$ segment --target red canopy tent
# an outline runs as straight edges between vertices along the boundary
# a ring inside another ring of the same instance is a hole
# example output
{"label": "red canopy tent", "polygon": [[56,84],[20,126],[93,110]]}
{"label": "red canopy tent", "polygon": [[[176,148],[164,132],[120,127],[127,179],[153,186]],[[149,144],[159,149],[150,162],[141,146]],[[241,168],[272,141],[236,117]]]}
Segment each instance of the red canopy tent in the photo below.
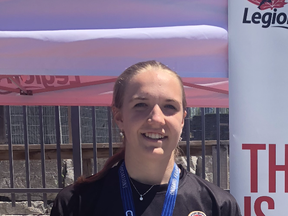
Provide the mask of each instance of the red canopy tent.
{"label": "red canopy tent", "polygon": [[162,62],[174,70],[182,77],[187,97],[188,105],[192,107],[228,107],[228,103],[227,4],[227,0],[209,0],[193,1],[183,0],[173,1],[147,0],[143,1],[127,0],[99,0],[95,1],[87,0],[80,1],[74,0],[53,0],[49,1],[39,0],[0,0],[0,105],[75,105],[107,106],[111,104],[113,81],[127,67],[137,62],[154,59]]}

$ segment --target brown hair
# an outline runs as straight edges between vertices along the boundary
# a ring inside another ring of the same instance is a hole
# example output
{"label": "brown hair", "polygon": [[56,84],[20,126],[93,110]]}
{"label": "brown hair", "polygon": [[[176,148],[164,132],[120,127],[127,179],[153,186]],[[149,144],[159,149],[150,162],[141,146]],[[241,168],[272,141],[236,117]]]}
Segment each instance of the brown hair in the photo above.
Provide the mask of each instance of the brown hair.
{"label": "brown hair", "polygon": [[183,84],[181,79],[179,75],[175,72],[165,65],[161,63],[154,60],[149,61],[141,62],[140,62],[133,65],[127,68],[117,79],[114,85],[113,97],[112,106],[118,109],[121,109],[123,104],[123,100],[126,87],[127,84],[132,77],[137,74],[145,70],[154,69],[161,69],[171,73],[175,75],[176,79],[177,78],[181,85],[182,91],[182,102],[183,110],[187,109],[186,108],[186,99]]}
{"label": "brown hair", "polygon": [[[137,74],[143,71],[151,69],[161,69],[166,71],[175,75],[179,82],[182,90],[182,100],[183,112],[186,108],[186,100],[185,93],[182,81],[179,75],[175,72],[165,65],[161,63],[154,60],[149,61],[140,62],[133,65],[127,68],[117,79],[114,85],[113,93],[112,110],[114,115],[116,111],[121,109],[123,104],[124,96],[127,84],[130,80],[133,77]],[[78,178],[76,184],[77,185],[81,183],[88,183],[93,182],[104,177],[110,168],[120,161],[124,159],[125,153],[125,145],[121,151],[109,158],[105,164],[102,170],[90,177],[85,179],[82,177]]]}

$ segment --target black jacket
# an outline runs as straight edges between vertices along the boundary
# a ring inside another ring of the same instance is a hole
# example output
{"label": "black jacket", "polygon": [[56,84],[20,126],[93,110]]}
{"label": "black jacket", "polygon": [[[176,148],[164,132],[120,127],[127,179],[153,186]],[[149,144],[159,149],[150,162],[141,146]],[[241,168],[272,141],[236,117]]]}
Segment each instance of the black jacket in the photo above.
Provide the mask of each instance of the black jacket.
{"label": "black jacket", "polygon": [[[110,170],[104,178],[93,183],[83,185],[76,188],[72,185],[65,188],[58,194],[51,212],[51,216],[125,216],[121,199],[119,184],[118,171],[119,165]],[[175,216],[187,216],[194,211],[200,211],[206,214],[206,216],[241,216],[239,208],[234,198],[229,193],[193,174],[188,172],[180,165],[181,170],[178,193],[173,214]],[[160,216],[161,214],[166,192],[168,185],[156,185],[145,195],[143,201],[139,201],[139,195],[131,185],[135,206],[136,216]],[[132,180],[139,192],[143,193],[149,189],[152,185],[146,185],[136,181]]]}

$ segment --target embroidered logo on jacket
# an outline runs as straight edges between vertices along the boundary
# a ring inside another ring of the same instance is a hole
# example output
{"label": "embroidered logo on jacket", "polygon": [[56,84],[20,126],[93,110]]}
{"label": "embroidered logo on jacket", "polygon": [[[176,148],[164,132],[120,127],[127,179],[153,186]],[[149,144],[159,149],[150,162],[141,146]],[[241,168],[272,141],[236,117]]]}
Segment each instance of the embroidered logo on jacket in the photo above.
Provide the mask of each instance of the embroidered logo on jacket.
{"label": "embroidered logo on jacket", "polygon": [[190,215],[187,216],[206,216],[206,214],[201,211],[194,211],[188,214]]}

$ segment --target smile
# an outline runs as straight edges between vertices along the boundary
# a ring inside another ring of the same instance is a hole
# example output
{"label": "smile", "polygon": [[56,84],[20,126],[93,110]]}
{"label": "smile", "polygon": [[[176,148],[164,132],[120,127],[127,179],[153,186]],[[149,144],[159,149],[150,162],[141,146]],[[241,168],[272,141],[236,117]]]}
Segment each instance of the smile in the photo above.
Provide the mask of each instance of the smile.
{"label": "smile", "polygon": [[151,139],[155,139],[156,140],[166,138],[162,135],[157,133],[143,133],[144,136]]}

